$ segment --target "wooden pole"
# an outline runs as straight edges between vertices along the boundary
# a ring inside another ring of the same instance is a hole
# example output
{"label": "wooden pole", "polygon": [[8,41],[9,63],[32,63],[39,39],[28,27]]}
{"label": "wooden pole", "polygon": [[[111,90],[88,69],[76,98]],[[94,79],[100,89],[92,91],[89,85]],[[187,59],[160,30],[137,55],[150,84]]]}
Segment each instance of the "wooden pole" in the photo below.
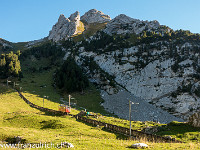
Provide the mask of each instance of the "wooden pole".
{"label": "wooden pole", "polygon": [[129,115],[130,127],[130,140],[131,138],[131,101],[129,99]]}

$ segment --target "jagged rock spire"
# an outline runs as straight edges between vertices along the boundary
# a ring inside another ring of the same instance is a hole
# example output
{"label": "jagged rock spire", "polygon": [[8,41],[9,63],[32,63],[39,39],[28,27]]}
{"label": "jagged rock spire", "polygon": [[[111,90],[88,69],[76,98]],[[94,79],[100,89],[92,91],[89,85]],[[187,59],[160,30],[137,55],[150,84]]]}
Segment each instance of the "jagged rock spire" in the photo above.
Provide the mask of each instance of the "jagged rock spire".
{"label": "jagged rock spire", "polygon": [[79,25],[80,18],[80,14],[77,10],[76,12],[72,14],[69,18],[66,18],[62,13],[60,16],[57,23],[53,26],[51,31],[50,31],[48,39],[51,40],[55,41],[56,42],[60,40],[64,39],[68,37],[70,37],[75,34],[77,33],[77,28]]}

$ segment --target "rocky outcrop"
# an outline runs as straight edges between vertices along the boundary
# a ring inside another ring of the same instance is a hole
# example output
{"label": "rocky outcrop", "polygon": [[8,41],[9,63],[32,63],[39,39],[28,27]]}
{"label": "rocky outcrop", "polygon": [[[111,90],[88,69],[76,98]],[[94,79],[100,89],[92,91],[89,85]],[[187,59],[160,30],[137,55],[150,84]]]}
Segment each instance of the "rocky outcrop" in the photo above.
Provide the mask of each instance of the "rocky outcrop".
{"label": "rocky outcrop", "polygon": [[13,48],[10,42],[9,42],[5,40],[0,38],[0,50],[3,49],[12,49]]}
{"label": "rocky outcrop", "polygon": [[91,9],[82,16],[81,15],[81,20],[85,23],[89,24],[92,23],[102,23],[109,22],[111,20],[110,16],[106,15],[102,12],[95,9]]}
{"label": "rocky outcrop", "polygon": [[57,23],[55,24],[49,34],[48,39],[57,42],[63,39],[66,39],[78,33],[77,27],[79,26],[80,20],[80,15],[78,11],[77,11],[68,18],[66,18],[62,13],[60,16]]}
{"label": "rocky outcrop", "polygon": [[87,12],[80,18],[80,13],[77,11],[68,18],[66,18],[63,14],[61,15],[60,16],[57,23],[53,26],[51,31],[49,33],[48,39],[57,42],[61,40],[65,39],[65,40],[74,35],[82,33],[84,30],[84,24],[80,21],[82,21],[87,24],[96,23],[105,23],[110,21],[112,19],[107,15],[106,15],[102,12],[95,9],[93,9]]}
{"label": "rocky outcrop", "polygon": [[103,31],[110,35],[115,34],[119,34],[134,33],[138,34],[145,30],[146,29],[150,30],[154,29],[154,30],[158,28],[160,26],[159,22],[155,20],[156,21],[143,21],[136,19],[134,19],[123,14],[119,15],[113,19],[106,25],[106,29]]}
{"label": "rocky outcrop", "polygon": [[189,124],[190,124],[195,127],[200,127],[200,112],[198,113],[194,113],[189,119]]}

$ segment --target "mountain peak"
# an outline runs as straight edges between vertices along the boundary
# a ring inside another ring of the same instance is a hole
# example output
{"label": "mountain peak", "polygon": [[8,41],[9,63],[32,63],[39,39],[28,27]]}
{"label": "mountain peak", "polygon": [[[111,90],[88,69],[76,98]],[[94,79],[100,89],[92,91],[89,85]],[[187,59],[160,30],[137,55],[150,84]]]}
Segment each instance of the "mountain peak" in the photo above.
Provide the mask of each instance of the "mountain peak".
{"label": "mountain peak", "polygon": [[81,15],[81,20],[88,24],[93,23],[102,23],[109,22],[111,19],[109,15],[106,15],[102,12],[95,9],[91,9],[82,16]]}
{"label": "mountain peak", "polygon": [[77,10],[75,13],[71,14],[71,16],[69,18],[70,21],[76,21],[74,22],[79,21],[80,21],[80,14]]}

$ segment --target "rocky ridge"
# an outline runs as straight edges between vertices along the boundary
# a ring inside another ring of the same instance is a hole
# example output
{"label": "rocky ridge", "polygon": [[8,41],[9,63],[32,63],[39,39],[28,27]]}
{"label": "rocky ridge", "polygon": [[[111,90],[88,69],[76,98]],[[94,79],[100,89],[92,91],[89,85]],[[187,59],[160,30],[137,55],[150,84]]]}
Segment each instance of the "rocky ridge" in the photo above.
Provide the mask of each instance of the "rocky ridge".
{"label": "rocky ridge", "polygon": [[9,42],[5,40],[0,38],[0,45],[1,49],[10,49],[11,48],[12,49],[13,48],[10,42]]}
{"label": "rocky ridge", "polygon": [[104,32],[111,35],[114,34],[127,34],[125,33],[132,34],[137,34],[141,33],[146,29],[150,30],[149,31],[158,29],[160,26],[159,22],[155,20],[153,21],[143,21],[136,19],[134,19],[123,14],[121,14],[119,15],[113,19],[107,24],[105,29]]}

